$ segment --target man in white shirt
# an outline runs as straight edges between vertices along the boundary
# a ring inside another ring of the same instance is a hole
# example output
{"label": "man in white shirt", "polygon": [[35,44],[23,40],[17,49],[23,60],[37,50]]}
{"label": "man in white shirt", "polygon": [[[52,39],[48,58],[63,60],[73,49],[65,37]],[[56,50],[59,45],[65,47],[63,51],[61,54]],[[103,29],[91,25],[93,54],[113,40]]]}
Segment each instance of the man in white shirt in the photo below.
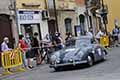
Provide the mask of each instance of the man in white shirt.
{"label": "man in white shirt", "polygon": [[93,38],[93,36],[92,32],[89,31],[85,34],[91,38]]}
{"label": "man in white shirt", "polygon": [[104,31],[103,33],[100,29],[99,31],[96,35],[96,39],[97,39],[99,43],[100,41],[101,36],[104,36]]}

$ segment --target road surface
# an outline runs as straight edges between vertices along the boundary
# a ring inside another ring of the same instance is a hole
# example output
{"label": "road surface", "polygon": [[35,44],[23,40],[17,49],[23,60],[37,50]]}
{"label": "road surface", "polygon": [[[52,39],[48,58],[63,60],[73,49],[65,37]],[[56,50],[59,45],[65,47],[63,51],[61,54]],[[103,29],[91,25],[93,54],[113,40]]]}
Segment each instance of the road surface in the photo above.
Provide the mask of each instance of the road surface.
{"label": "road surface", "polygon": [[30,71],[28,71],[23,73],[15,74],[6,78],[4,77],[0,79],[3,80],[120,80],[120,48],[115,48],[110,51],[110,52],[107,60],[103,62],[101,62],[97,64],[92,67],[88,68],[82,68],[69,70],[69,69],[64,71],[56,72],[55,73],[54,69],[50,69],[49,66],[50,65],[42,65]]}

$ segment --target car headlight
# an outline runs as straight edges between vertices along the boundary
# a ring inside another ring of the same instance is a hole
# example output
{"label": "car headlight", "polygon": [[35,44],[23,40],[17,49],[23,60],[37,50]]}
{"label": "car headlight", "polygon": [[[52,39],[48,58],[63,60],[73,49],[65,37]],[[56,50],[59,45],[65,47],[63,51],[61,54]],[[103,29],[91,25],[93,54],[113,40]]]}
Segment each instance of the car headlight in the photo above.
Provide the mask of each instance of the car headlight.
{"label": "car headlight", "polygon": [[93,51],[92,49],[92,53],[95,53],[94,49]]}
{"label": "car headlight", "polygon": [[56,55],[52,55],[51,57],[51,61],[56,61],[57,57]]}
{"label": "car headlight", "polygon": [[60,61],[59,57],[55,56],[57,55],[52,55],[54,56],[51,56],[51,59],[52,63],[58,63],[56,64],[60,63]]}
{"label": "car headlight", "polygon": [[78,54],[78,57],[81,58],[84,54],[81,50]]}
{"label": "car headlight", "polygon": [[59,58],[58,60],[57,58],[56,63],[59,64],[60,62]]}
{"label": "car headlight", "polygon": [[72,57],[71,59],[69,59],[70,62],[74,62],[73,61]]}

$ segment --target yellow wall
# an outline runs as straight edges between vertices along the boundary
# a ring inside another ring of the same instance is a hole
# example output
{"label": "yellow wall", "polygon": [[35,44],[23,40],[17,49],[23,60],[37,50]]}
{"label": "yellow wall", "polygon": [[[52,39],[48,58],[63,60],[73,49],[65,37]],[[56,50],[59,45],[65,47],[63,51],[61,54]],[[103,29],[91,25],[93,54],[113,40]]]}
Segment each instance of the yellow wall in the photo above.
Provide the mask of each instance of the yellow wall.
{"label": "yellow wall", "polygon": [[104,0],[105,4],[109,5],[108,6],[109,11],[108,18],[109,22],[108,26],[108,30],[111,31],[113,29],[114,25],[114,19],[117,19],[115,18],[119,19],[120,22],[120,0]]}
{"label": "yellow wall", "polygon": [[[41,9],[44,10],[46,6],[45,5],[45,0],[16,0],[16,8],[19,9],[35,9],[33,8],[37,9]],[[24,7],[23,8],[22,3],[31,4],[29,5],[34,4],[40,4],[40,6],[38,7]]]}

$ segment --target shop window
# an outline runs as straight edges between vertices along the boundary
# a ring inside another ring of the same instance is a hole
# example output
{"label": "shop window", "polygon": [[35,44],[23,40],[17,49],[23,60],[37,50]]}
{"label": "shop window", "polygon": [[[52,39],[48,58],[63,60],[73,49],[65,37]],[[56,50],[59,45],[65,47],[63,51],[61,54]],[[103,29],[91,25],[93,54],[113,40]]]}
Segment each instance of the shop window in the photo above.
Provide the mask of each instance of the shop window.
{"label": "shop window", "polygon": [[65,25],[66,33],[72,33],[72,19],[68,18],[66,18],[65,21]]}

